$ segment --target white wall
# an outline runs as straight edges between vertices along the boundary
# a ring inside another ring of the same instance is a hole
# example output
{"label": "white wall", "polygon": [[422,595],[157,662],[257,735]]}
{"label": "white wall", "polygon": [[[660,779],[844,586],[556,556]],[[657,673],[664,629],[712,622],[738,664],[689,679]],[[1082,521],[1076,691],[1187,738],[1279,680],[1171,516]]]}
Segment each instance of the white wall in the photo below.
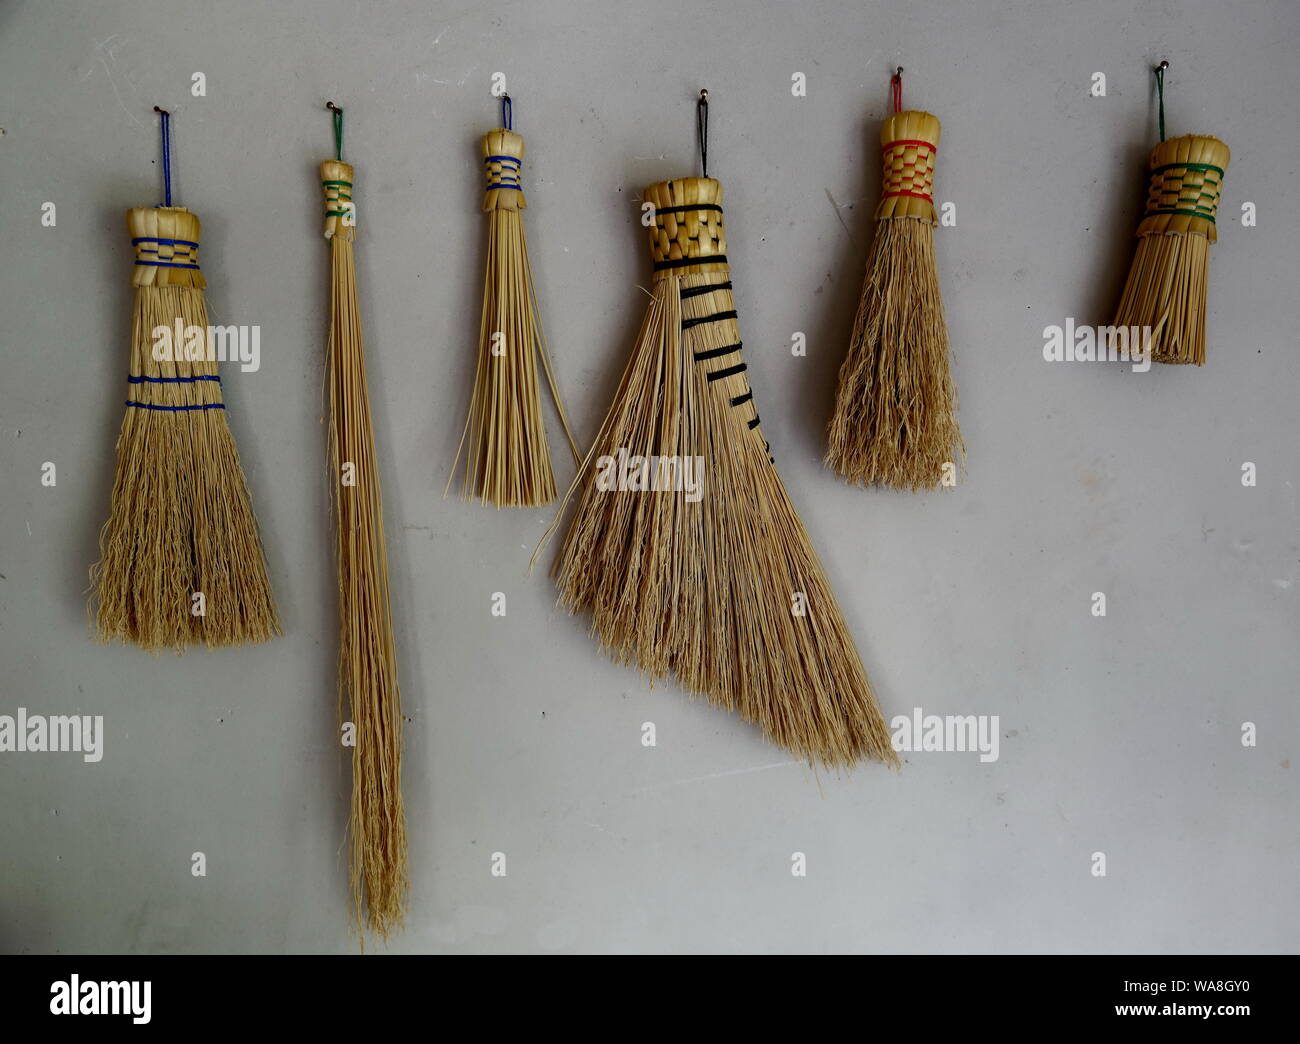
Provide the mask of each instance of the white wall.
{"label": "white wall", "polygon": [[[24,951],[351,951],[342,835],[350,775],[335,738],[334,606],[322,398],[327,272],[315,167],[332,149],[326,97],[347,107],[346,157],[357,166],[360,275],[388,515],[407,725],[405,775],[413,877],[409,929],[391,948],[410,951],[1295,950],[1299,533],[1297,529],[1296,134],[1300,9],[1290,3],[491,3],[6,4],[0,17],[0,221],[4,367],[0,390],[0,712],[103,714],[108,742],[98,765],[69,754],[0,753],[0,921],[5,949]],[[845,778],[814,775],[740,721],[609,663],[527,560],[551,513],[493,511],[441,496],[468,400],[478,322],[483,235],[477,138],[498,119],[488,77],[505,71],[527,147],[528,230],[562,388],[583,439],[598,426],[642,314],[650,269],[636,202],[651,181],[695,172],[693,97],[705,85],[713,98],[710,172],[725,182],[735,293],[766,433],[835,585],[887,714],[998,714],[1001,755],[909,754],[901,774],[866,766]],[[180,201],[199,212],[213,321],[262,325],[263,368],[253,375],[225,369],[229,414],[254,494],[287,636],[265,647],[158,657],[90,640],[83,598],[108,500],[127,358],[130,256],[122,212],[160,197],[155,103],[174,111]],[[905,101],[943,119],[937,195],[959,209],[938,243],[970,471],[957,491],[918,496],[848,489],[820,465],[821,436],[861,281],[877,184],[875,137],[898,63],[906,66]],[[1151,65],[1168,56],[1169,133],[1216,133],[1233,149],[1211,275],[1208,364],[1205,369],[1049,364],[1040,355],[1045,324],[1108,321],[1130,257],[1155,119]],[[508,593],[508,617],[488,615],[494,591]],[[489,875],[491,852],[507,853],[508,877]],[[792,332],[808,334],[808,358],[790,356]],[[1092,591],[1109,595],[1105,619],[1089,614]],[[658,747],[639,745],[643,721],[657,723]],[[1087,93],[1095,70],[1108,75],[1106,98]],[[1240,226],[1242,202],[1258,205],[1258,227]],[[207,878],[190,876],[192,852],[207,854]],[[808,877],[790,876],[794,851],[807,853]],[[57,227],[41,227],[42,202],[57,203]],[[1241,486],[1241,462],[1257,464],[1258,486]],[[808,75],[807,98],[791,97],[792,73]],[[57,487],[40,485],[42,462],[57,463]],[[1258,746],[1242,747],[1242,722],[1257,723]],[[193,72],[206,73],[207,97],[189,95]]]}

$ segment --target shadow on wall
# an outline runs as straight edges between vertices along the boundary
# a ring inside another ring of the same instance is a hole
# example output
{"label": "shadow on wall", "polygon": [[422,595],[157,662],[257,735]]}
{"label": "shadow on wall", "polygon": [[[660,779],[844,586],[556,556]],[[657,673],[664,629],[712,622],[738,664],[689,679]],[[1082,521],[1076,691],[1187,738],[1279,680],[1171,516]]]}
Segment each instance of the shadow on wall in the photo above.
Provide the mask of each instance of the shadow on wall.
{"label": "shadow on wall", "polygon": [[803,375],[796,400],[799,416],[809,418],[808,437],[819,460],[825,453],[827,428],[834,406],[839,370],[846,355],[866,273],[864,268],[876,227],[874,215],[881,188],[879,132],[882,116],[869,116],[859,128],[864,160],[854,164],[859,180],[850,200],[836,200],[827,189],[825,207],[834,215],[835,247],[828,251],[826,272],[815,293],[813,312],[817,323],[808,335],[809,353],[799,370]]}
{"label": "shadow on wall", "polygon": [[1136,249],[1135,231],[1144,212],[1148,183],[1147,165],[1150,153],[1158,141],[1158,98],[1153,77],[1149,88],[1147,113],[1140,129],[1130,128],[1132,139],[1122,147],[1122,160],[1118,170],[1097,171],[1097,177],[1109,186],[1104,213],[1092,215],[1085,230],[1089,234],[1085,242],[1093,247],[1094,261],[1090,277],[1085,281],[1075,314],[1092,325],[1109,325],[1113,320]]}

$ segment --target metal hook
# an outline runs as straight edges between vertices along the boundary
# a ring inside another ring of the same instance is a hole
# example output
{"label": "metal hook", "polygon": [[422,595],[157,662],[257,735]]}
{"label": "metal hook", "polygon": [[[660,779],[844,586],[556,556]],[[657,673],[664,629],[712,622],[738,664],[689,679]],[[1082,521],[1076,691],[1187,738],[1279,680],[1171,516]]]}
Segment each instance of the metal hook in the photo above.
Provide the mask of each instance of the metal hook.
{"label": "metal hook", "polygon": [[1163,71],[1167,70],[1171,64],[1166,60],[1162,60],[1157,67],[1158,70]]}
{"label": "metal hook", "polygon": [[904,66],[903,68],[901,65],[896,68],[896,76],[901,77],[904,71]]}
{"label": "metal hook", "polygon": [[343,110],[339,107],[335,105],[332,101],[327,101],[325,107],[329,110],[333,112],[342,113]]}
{"label": "metal hook", "polygon": [[166,110],[156,105],[152,108],[154,112],[167,116],[170,116],[170,113]]}
{"label": "metal hook", "polygon": [[707,103],[708,99],[708,89],[701,89],[700,94],[700,98],[703,102]]}

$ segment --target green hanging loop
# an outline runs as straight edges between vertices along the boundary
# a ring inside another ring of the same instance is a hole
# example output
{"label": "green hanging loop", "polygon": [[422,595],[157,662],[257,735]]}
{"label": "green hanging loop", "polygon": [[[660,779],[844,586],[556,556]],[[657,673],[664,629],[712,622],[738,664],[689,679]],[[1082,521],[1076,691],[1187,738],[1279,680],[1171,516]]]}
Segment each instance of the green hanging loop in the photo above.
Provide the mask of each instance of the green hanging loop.
{"label": "green hanging loop", "polygon": [[333,128],[336,144],[336,160],[342,163],[343,123],[343,110],[332,102],[327,102],[327,108],[332,114],[333,124]]}
{"label": "green hanging loop", "polygon": [[1166,139],[1164,101],[1164,76],[1169,64],[1166,59],[1156,67],[1155,72],[1159,103],[1159,126],[1160,140],[1163,144]]}

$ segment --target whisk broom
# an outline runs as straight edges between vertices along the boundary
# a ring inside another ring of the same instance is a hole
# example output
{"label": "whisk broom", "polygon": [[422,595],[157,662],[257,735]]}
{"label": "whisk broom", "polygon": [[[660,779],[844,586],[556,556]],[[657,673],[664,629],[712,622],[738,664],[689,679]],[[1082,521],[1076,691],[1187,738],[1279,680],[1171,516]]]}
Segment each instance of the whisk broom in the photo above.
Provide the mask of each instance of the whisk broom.
{"label": "whisk broom", "polygon": [[191,644],[226,646],[266,640],[280,633],[257,526],[235,442],[228,425],[203,293],[206,283],[198,263],[200,220],[186,208],[172,205],[170,114],[158,108],[161,121],[165,205],[129,209],[126,220],[135,255],[129,394],[116,449],[117,462],[109,517],[100,534],[100,561],[91,569],[91,612],[100,641],[119,639],[153,651],[171,647],[179,652]]}
{"label": "whisk broom", "polygon": [[1216,215],[1230,154],[1228,146],[1210,135],[1191,135],[1165,140],[1164,75],[1169,63],[1164,61],[1154,70],[1159,98],[1159,128],[1161,141],[1148,157],[1149,183],[1145,214],[1137,229],[1138,244],[1113,324],[1116,328],[1150,330],[1151,357],[1160,363],[1204,365],[1205,359],[1206,302],[1208,281],[1209,244],[1217,240]]}
{"label": "whisk broom", "polygon": [[[656,208],[649,238],[655,269],[651,303],[608,413],[563,503],[577,502],[553,568],[566,609],[591,613],[593,632],[616,661],[635,664],[652,679],[674,674],[686,689],[759,725],[773,742],[814,763],[843,767],[865,757],[898,764],[887,729],[829,583],[774,466],[746,376],[727,256],[720,182],[707,177],[707,92],[701,92],[698,113],[703,174],[650,185],[643,197]],[[612,482],[614,460],[622,461],[636,477]],[[695,497],[681,480],[689,469],[703,482]]]}
{"label": "whisk broom", "polygon": [[851,483],[915,490],[936,487],[944,477],[944,466],[964,456],[964,446],[955,416],[956,394],[950,372],[949,345],[935,257],[933,181],[941,123],[930,113],[902,110],[902,67],[891,79],[893,110],[880,131],[884,171],[881,200],[876,210],[876,232],[867,262],[867,273],[846,356],[840,370],[834,409],[828,430],[826,464]]}
{"label": "whisk broom", "polygon": [[350,872],[358,930],[365,925],[385,939],[403,920],[407,885],[407,845],[400,775],[402,720],[390,600],[380,481],[371,416],[357,292],[354,250],[355,216],[353,167],[342,161],[343,110],[331,103],[337,157],[319,165],[325,201],[324,237],[330,242],[331,272],[328,390],[330,413],[329,442],[335,501],[340,628],[339,643],[339,714],[350,714],[356,730],[353,752],[353,783],[349,828]]}
{"label": "whisk broom", "polygon": [[576,464],[581,459],[558,391],[541,324],[522,217],[526,205],[520,174],[524,149],[524,139],[512,130],[512,102],[508,95],[502,98],[503,127],[486,134],[481,141],[487,184],[482,210],[488,215],[488,250],[476,374],[467,422],[448,483],[449,489],[463,451],[466,455],[464,489],[466,497],[476,497],[497,507],[540,506],[555,500],[556,489],[540,403],[537,366],[540,361]]}

